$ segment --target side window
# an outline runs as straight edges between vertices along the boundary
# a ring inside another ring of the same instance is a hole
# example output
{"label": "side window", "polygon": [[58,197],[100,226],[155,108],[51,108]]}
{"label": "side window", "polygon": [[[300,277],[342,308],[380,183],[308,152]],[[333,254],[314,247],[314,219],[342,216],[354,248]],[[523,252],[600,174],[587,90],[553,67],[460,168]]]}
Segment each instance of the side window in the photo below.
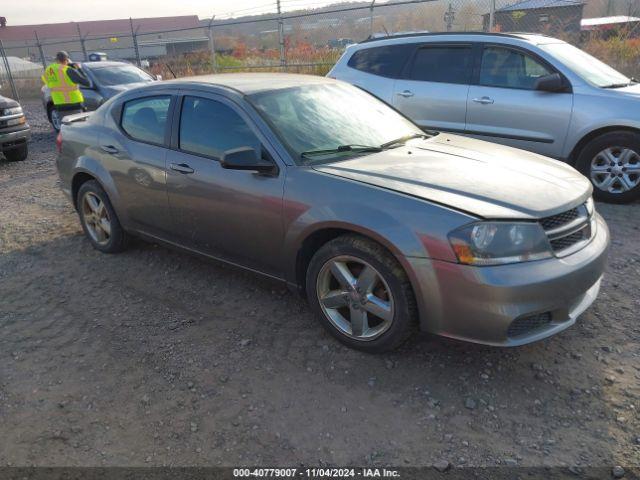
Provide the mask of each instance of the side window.
{"label": "side window", "polygon": [[413,80],[457,84],[469,84],[471,80],[473,69],[473,62],[472,47],[466,46],[429,46],[420,48],[416,53],[409,75],[409,79]]}
{"label": "side window", "polygon": [[153,97],[148,97],[127,101],[123,107],[121,125],[124,131],[134,139],[145,142],[157,144],[163,144],[171,97],[169,96],[157,96]]}
{"label": "side window", "polygon": [[483,50],[482,63],[480,73],[480,85],[498,87],[524,89],[528,89],[532,90],[537,79],[542,76],[552,73],[548,68],[529,56],[517,51],[505,48],[497,47],[488,47]]}
{"label": "side window", "polygon": [[203,155],[219,159],[226,150],[242,147],[251,147],[260,152],[261,142],[246,123],[233,109],[222,103],[213,100],[196,97],[186,96],[183,101],[180,124],[179,145],[180,149],[191,153]]}
{"label": "side window", "polygon": [[364,72],[391,78],[397,78],[400,74],[407,60],[415,45],[409,44],[403,44],[369,48],[356,51],[348,61],[348,66]]}

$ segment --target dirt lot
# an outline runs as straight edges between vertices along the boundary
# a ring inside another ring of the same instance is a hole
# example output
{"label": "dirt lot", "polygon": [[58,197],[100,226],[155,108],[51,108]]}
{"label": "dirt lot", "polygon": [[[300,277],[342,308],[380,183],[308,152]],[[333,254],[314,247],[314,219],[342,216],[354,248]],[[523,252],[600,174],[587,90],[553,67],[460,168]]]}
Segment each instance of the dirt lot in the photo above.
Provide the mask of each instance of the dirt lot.
{"label": "dirt lot", "polygon": [[96,252],[82,236],[77,217],[59,189],[55,167],[54,138],[38,104],[26,105],[34,132],[29,160],[19,163],[0,162],[0,465],[327,465],[431,465],[439,461],[459,465],[636,466],[640,464],[640,249],[640,206],[597,205],[609,223],[614,238],[610,261],[600,298],[573,328],[545,342],[515,349],[489,348],[425,336],[392,354],[373,356],[346,349],[325,333],[302,300],[279,285],[259,277],[140,241],[124,254],[106,255]]}

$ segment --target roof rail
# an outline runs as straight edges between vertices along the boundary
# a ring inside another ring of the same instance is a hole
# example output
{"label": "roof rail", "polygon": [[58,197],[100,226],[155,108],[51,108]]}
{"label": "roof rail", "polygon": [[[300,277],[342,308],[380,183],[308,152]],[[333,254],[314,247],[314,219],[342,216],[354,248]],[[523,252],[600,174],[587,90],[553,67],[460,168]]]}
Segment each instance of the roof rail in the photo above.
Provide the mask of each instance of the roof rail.
{"label": "roof rail", "polygon": [[365,43],[395,39],[400,38],[408,38],[423,37],[438,36],[461,35],[496,36],[519,38],[523,35],[531,35],[544,36],[548,37],[548,35],[528,32],[490,32],[468,31],[460,31],[458,32],[432,32],[391,35],[383,37],[369,38],[363,41],[359,42],[360,44]]}

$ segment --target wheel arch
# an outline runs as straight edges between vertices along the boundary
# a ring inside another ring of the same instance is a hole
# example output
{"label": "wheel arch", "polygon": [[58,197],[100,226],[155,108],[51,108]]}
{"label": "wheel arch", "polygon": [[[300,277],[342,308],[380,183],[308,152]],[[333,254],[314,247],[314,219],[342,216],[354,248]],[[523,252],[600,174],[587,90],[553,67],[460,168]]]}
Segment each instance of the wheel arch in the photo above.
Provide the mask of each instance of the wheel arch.
{"label": "wheel arch", "polygon": [[77,196],[80,189],[83,184],[87,182],[92,180],[96,181],[100,183],[98,179],[93,175],[85,171],[79,171],[74,174],[72,178],[71,187],[72,201],[75,208],[78,209],[77,200]]}
{"label": "wheel arch", "polygon": [[614,125],[612,126],[608,126],[595,129],[583,136],[575,145],[568,157],[568,163],[573,166],[576,166],[577,161],[581,151],[592,140],[604,134],[618,131],[634,133],[640,135],[640,129],[635,127],[620,125]]}

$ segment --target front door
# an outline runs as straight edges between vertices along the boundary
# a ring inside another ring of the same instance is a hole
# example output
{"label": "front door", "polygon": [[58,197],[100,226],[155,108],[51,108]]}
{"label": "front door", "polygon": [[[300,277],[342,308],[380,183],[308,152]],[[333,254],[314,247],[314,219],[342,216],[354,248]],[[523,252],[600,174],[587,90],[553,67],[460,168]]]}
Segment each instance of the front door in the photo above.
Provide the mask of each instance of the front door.
{"label": "front door", "polygon": [[528,150],[553,157],[560,157],[570,121],[574,96],[569,92],[547,92],[534,90],[535,81],[541,76],[555,73],[552,67],[520,50],[504,46],[488,45],[483,48],[478,84],[470,87],[468,98],[467,115],[467,133],[478,138]]}
{"label": "front door", "polygon": [[401,78],[395,81],[393,105],[423,128],[459,132],[464,132],[468,93],[473,71],[473,50],[470,44],[426,44],[417,49]]}
{"label": "front door", "polygon": [[201,93],[182,97],[179,125],[167,156],[167,183],[169,202],[174,224],[174,230],[180,242],[196,250],[275,276],[281,276],[280,257],[283,238],[282,209],[284,170],[268,175],[247,171],[224,169],[219,161],[225,151],[242,147],[251,147],[273,161],[273,156],[267,151],[261,135],[244,112],[226,98]]}

